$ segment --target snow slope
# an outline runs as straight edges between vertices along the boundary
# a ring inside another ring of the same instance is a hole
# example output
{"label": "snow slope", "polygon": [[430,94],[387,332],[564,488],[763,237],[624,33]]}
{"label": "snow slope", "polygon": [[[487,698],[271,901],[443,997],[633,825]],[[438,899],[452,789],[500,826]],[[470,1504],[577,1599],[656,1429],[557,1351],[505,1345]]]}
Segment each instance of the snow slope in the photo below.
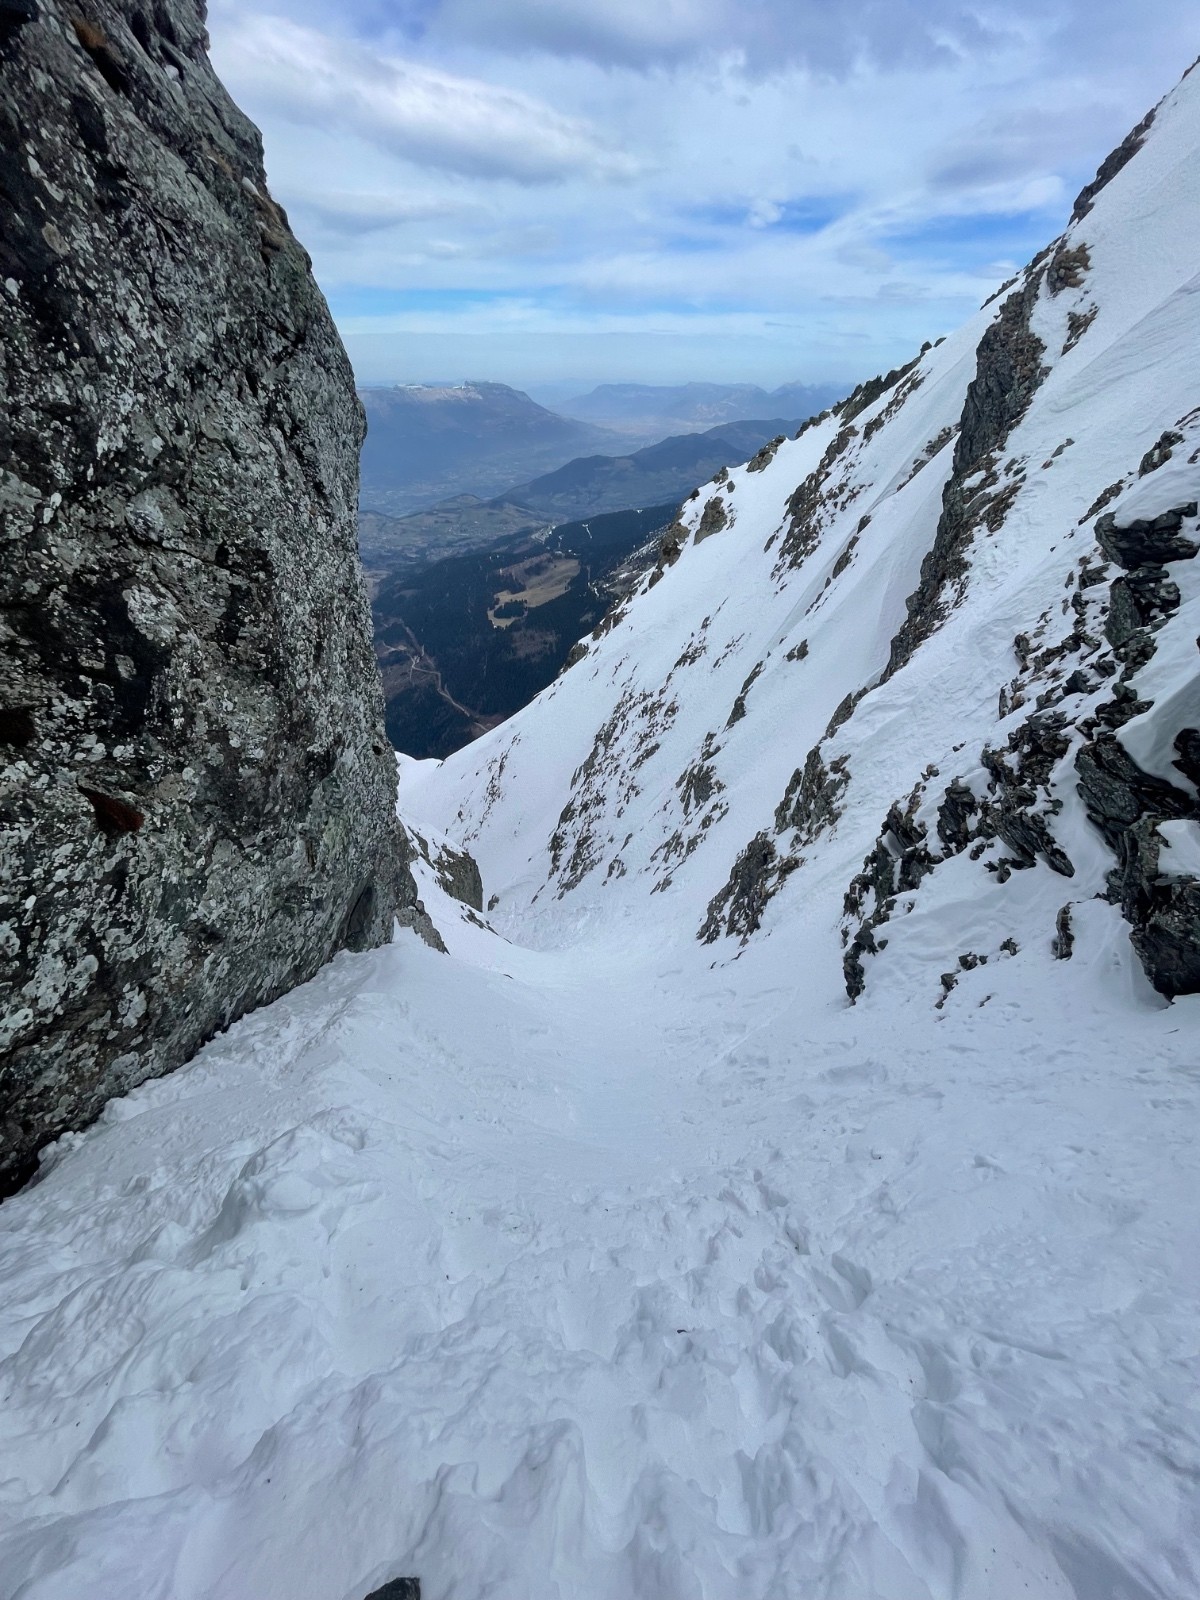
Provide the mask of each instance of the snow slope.
{"label": "snow slope", "polygon": [[[426,1597],[902,1600],[1193,1596],[1198,1590],[1196,1355],[1196,1001],[1139,1010],[1122,989],[1119,949],[1063,989],[1012,983],[983,1010],[903,1010],[883,1024],[861,1009],[814,1017],[804,983],[775,943],[716,976],[697,952],[662,951],[655,926],[630,927],[626,943],[530,953],[434,907],[453,953],[441,957],[409,936],[383,952],[340,960],[301,991],[238,1025],[179,1074],[138,1090],[62,1152],[43,1183],[3,1207],[4,1326],[0,1567],[6,1598],[354,1600],[391,1575],[419,1573]],[[1062,1023],[1063,1003],[1092,1020],[1080,1037]]]}
{"label": "snow slope", "polygon": [[[1113,699],[1112,652],[1103,641],[1108,582],[1120,574],[1094,543],[1097,500],[1119,522],[1187,506],[1200,495],[1200,389],[1194,364],[1200,330],[1200,83],[1191,76],[1161,106],[1142,148],[1026,276],[1043,375],[1027,408],[965,485],[984,482],[961,582],[945,585],[946,621],[895,669],[896,644],[934,536],[981,340],[998,313],[994,302],[848,423],[839,413],[701,493],[682,519],[683,554],[571,671],[522,714],[434,773],[408,804],[460,833],[479,859],[505,925],[553,945],[564,930],[654,912],[666,929],[699,930],[743,846],[765,830],[780,858],[802,858],[763,913],[763,932],[802,945],[813,994],[832,1001],[843,987],[838,931],[847,889],[875,844],[888,809],[924,785],[914,816],[927,822],[952,777],[984,798],[989,780],[981,755],[1020,731],[1042,692],[1074,728]],[[905,952],[937,982],[979,930],[994,953],[1008,936],[1049,949],[1059,907],[1100,893],[1113,859],[1077,795],[1074,757],[1089,735],[1076,732],[1039,800],[1076,871],[1068,886],[1053,870],[990,875],[1007,843],[994,837],[976,871],[955,860],[931,884],[869,978],[890,996],[920,981]],[[1173,765],[1175,732],[1200,720],[1196,673],[1195,562],[1170,565],[1184,602],[1161,633],[1153,662],[1128,677],[1129,692],[1155,705],[1122,729],[1121,742],[1153,772],[1196,794]],[[830,817],[801,816],[781,827],[775,812],[811,751],[818,751]],[[1139,478],[1143,458],[1168,433],[1178,439],[1164,464]],[[1064,688],[1076,666],[1086,681],[1078,691]],[[701,539],[704,520],[726,524]]]}
{"label": "snow slope", "polygon": [[[654,580],[570,671],[515,720],[442,765],[405,763],[400,802],[432,847],[466,838],[498,903],[484,918],[447,899],[427,862],[416,864],[447,955],[405,935],[387,950],[339,959],[303,989],[238,1024],[176,1076],[141,1088],[50,1153],[41,1182],[0,1208],[0,1593],[4,1600],[356,1600],[393,1575],[419,1574],[425,1600],[1185,1600],[1200,1593],[1197,1208],[1200,997],[1155,992],[1137,936],[1168,937],[1194,880],[1200,837],[1177,735],[1194,721],[1198,580],[1185,553],[1150,580],[1094,542],[1100,515],[1119,554],[1147,520],[1197,498],[1196,259],[1200,82],[1190,77],[1161,105],[1140,149],[1016,290],[1021,317],[998,302],[851,416],[844,410],[700,494]],[[968,538],[945,510],[967,479],[958,425],[984,438]],[[1116,795],[1157,806],[1104,833],[1089,812]],[[1088,801],[1078,786],[1098,748],[1110,765]],[[999,374],[986,408],[964,404],[981,374]],[[1122,789],[1119,745],[1143,776]],[[1191,512],[1165,532],[1188,546]]]}

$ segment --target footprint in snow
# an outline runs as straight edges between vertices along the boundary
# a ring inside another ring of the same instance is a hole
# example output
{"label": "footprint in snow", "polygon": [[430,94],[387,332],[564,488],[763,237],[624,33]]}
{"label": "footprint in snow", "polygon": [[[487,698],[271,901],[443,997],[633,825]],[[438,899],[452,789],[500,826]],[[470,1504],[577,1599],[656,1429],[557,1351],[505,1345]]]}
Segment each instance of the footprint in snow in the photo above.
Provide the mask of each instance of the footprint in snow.
{"label": "footprint in snow", "polygon": [[849,1261],[838,1253],[831,1257],[832,1275],[817,1268],[812,1269],[813,1280],[829,1306],[836,1311],[848,1312],[858,1310],[872,1291],[872,1279],[868,1270]]}

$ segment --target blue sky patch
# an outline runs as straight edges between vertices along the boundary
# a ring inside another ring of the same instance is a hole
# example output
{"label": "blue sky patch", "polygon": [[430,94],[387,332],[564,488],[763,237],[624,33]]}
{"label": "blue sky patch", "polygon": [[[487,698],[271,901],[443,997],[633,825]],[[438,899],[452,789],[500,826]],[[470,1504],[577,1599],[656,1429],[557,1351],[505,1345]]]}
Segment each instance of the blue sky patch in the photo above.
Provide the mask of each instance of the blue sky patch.
{"label": "blue sky patch", "polygon": [[918,223],[886,230],[878,238],[899,259],[950,258],[958,266],[968,270],[999,257],[1024,259],[1036,252],[1065,220],[1056,207],[1024,212],[951,214],[930,217]]}

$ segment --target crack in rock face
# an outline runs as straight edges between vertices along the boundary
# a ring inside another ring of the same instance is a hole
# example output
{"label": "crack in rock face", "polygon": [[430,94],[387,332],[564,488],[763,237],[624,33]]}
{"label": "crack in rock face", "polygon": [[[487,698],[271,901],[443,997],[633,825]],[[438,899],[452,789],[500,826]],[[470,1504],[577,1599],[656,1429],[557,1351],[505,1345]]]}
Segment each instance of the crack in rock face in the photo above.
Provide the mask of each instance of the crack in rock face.
{"label": "crack in rock face", "polygon": [[7,670],[0,698],[1,951],[0,1192],[30,1175],[38,1147],[143,1079],[173,1069],[234,1018],[307,979],[339,949],[379,945],[415,901],[406,842],[394,817],[395,767],[386,741],[355,535],[357,456],[364,426],[348,362],[301,247],[265,186],[259,134],[228,99],[207,61],[203,8],[193,0],[138,7],[126,0],[92,4],[85,21],[52,0],[0,14],[0,280],[4,333],[0,404],[0,598]]}

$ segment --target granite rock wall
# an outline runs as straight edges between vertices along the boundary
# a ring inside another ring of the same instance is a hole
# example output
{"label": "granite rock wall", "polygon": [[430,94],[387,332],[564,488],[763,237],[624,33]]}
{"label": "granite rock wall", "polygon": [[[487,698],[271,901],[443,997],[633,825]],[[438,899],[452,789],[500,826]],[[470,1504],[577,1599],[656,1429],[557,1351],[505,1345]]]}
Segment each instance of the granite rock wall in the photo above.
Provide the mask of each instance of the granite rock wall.
{"label": "granite rock wall", "polygon": [[0,0],[0,945],[0,1193],[27,1178],[45,1141],[92,1118],[108,1098],[178,1065],[231,1020],[309,978],[337,952],[386,942],[396,916],[418,918],[405,838],[394,816],[395,766],[387,741],[355,537],[358,456],[364,425],[347,359],[302,247],[266,188],[259,134],[226,96],[207,59],[203,7],[194,0]]}

